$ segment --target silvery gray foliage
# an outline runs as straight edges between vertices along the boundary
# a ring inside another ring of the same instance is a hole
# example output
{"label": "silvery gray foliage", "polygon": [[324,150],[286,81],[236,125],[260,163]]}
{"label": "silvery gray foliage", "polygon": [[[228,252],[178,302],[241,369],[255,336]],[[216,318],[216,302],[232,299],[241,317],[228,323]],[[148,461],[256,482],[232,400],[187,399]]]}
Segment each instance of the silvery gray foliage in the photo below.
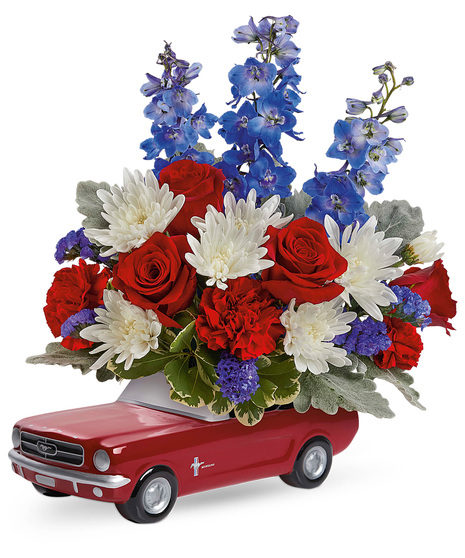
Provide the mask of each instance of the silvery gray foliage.
{"label": "silvery gray foliage", "polygon": [[421,208],[419,207],[413,207],[405,200],[394,200],[390,201],[384,201],[380,203],[376,201],[372,202],[367,211],[368,215],[375,215],[378,223],[377,230],[384,232],[386,238],[398,237],[403,239],[401,244],[396,253],[399,256],[403,248],[422,233],[424,225]]}
{"label": "silvery gray foliage", "polygon": [[102,217],[103,203],[97,195],[97,190],[103,189],[109,192],[110,190],[110,185],[105,182],[97,183],[92,181],[78,182],[76,193],[76,201],[78,205],[78,211],[86,217],[81,224],[85,228],[91,228],[104,229],[108,228],[108,222]]}
{"label": "silvery gray foliage", "polygon": [[306,210],[311,203],[312,197],[301,190],[295,192],[289,197],[283,199],[282,204],[285,208],[285,216],[294,215],[293,221],[304,216]]}
{"label": "silvery gray foliage", "polygon": [[413,377],[404,370],[397,368],[385,369],[381,369],[368,357],[361,357],[363,363],[366,365],[367,369],[365,374],[367,378],[373,379],[380,379],[388,382],[395,386],[402,394],[409,403],[421,410],[426,410],[424,406],[419,402],[419,393],[411,387],[414,381]]}
{"label": "silvery gray foliage", "polygon": [[300,378],[301,389],[299,394],[294,402],[294,406],[298,412],[305,412],[311,407],[321,410],[328,414],[335,414],[340,407],[348,411],[356,411],[369,413],[378,418],[391,418],[395,415],[389,407],[388,401],[377,392],[375,382],[367,378],[363,372],[367,368],[353,355],[349,355],[352,362],[351,366],[339,367],[330,366],[329,372],[316,375],[309,372],[303,373]]}
{"label": "silvery gray foliage", "polygon": [[[90,355],[90,349],[81,349],[72,351],[64,347],[58,342],[52,342],[47,345],[46,350],[44,354],[27,357],[26,362],[32,364],[42,364],[66,366],[71,366],[75,369],[79,369],[84,374],[91,372],[91,365],[95,362],[97,357],[94,355]],[[97,380],[103,382],[115,378],[115,374],[105,367],[103,367],[96,372]]]}

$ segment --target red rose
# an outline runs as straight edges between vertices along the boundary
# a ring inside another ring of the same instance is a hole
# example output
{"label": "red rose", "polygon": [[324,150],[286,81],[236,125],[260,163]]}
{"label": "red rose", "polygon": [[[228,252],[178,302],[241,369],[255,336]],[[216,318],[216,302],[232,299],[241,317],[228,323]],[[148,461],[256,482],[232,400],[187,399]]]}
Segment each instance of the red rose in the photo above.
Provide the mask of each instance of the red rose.
{"label": "red rose", "polygon": [[167,183],[171,192],[176,195],[183,194],[185,198],[185,202],[181,210],[168,227],[169,234],[174,235],[191,233],[197,237],[199,232],[191,222],[192,216],[204,217],[209,203],[220,212],[223,208],[223,190],[225,177],[221,170],[206,164],[200,164],[190,160],[180,160],[172,163],[161,170],[159,178],[160,185]]}
{"label": "red rose", "polygon": [[393,342],[387,350],[381,351],[373,357],[375,363],[379,368],[386,369],[397,367],[406,370],[408,370],[417,365],[423,346],[420,336],[413,325],[396,318],[385,316],[383,321],[387,326],[387,334]]}
{"label": "red rose", "polygon": [[272,352],[276,347],[276,340],[286,332],[279,319],[282,312],[273,305],[275,301],[261,285],[259,281],[244,277],[228,281],[228,287],[225,291],[218,288],[206,288],[203,292],[199,307],[199,315],[196,320],[196,327],[199,339],[207,343],[208,347],[214,350],[227,349],[238,358],[245,360]]}
{"label": "red rose", "polygon": [[451,291],[449,287],[449,278],[446,269],[444,268],[442,260],[437,260],[430,266],[425,268],[413,267],[407,269],[401,277],[391,282],[390,286],[394,285],[405,286],[409,287],[412,291],[418,293],[423,299],[428,301],[431,307],[430,319],[432,320],[431,325],[444,327],[449,336],[449,329],[455,330],[449,320],[456,315],[456,301],[453,300]]}
{"label": "red rose", "polygon": [[270,228],[272,237],[266,244],[268,256],[276,262],[274,266],[262,272],[263,285],[272,295],[286,303],[295,297],[297,305],[307,302],[318,303],[331,300],[343,292],[343,287],[331,281],[344,273],[347,268],[347,262],[329,243],[325,229],[322,225],[306,217],[303,217],[292,222],[286,227],[280,230]]}
{"label": "red rose", "polygon": [[[87,264],[82,258],[77,265],[61,269],[55,273],[52,285],[47,293],[46,304],[44,311],[47,323],[55,337],[61,337],[61,325],[71,316],[84,309],[93,309],[103,304],[103,292],[111,275],[107,268],[100,270],[99,264]],[[68,349],[73,350],[89,347],[93,344],[87,340],[70,338],[62,339],[61,344]]]}
{"label": "red rose", "polygon": [[161,323],[168,327],[181,327],[171,317],[191,304],[196,290],[196,270],[185,261],[184,256],[189,247],[185,236],[178,236],[168,237],[162,233],[156,232],[140,247],[129,253],[123,253],[119,255],[119,262],[114,268],[113,286],[122,291],[130,302],[144,309],[151,309],[155,311]]}

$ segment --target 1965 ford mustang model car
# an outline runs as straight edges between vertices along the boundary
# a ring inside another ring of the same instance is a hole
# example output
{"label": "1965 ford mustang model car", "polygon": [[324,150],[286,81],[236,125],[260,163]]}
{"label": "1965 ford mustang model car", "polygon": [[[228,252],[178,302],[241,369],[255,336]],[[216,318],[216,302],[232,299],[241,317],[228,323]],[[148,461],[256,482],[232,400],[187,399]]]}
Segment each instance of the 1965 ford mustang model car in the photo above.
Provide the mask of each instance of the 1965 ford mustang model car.
{"label": "1965 ford mustang model car", "polygon": [[125,518],[138,523],[156,522],[165,517],[172,509],[178,496],[257,479],[279,475],[289,485],[310,489],[321,484],[329,473],[333,455],[343,451],[350,443],[358,430],[358,414],[340,409],[334,416],[313,409],[301,415],[292,408],[279,408],[266,412],[261,422],[252,427],[245,427],[234,418],[214,415],[206,408],[193,409],[172,401],[163,374],[159,374],[131,381],[116,402],[107,404],[52,413],[26,418],[17,422],[13,430],[13,449],[8,453],[15,472],[32,483],[40,493],[50,496],[72,495],[115,503],[118,510]]}

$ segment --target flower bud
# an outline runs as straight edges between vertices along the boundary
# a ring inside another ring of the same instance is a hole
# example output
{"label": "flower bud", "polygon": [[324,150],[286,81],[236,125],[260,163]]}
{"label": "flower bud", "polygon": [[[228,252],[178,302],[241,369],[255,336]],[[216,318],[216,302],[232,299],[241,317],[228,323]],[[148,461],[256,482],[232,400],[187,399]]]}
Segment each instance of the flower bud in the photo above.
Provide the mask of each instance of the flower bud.
{"label": "flower bud", "polygon": [[349,98],[346,99],[347,107],[346,113],[352,115],[358,115],[363,113],[366,109],[368,105],[368,103],[360,100]]}
{"label": "flower bud", "polygon": [[382,93],[383,87],[380,88],[380,89],[372,94],[372,99],[371,97],[372,102],[377,104],[381,104],[383,100],[383,96]]}
{"label": "flower bud", "polygon": [[396,68],[393,64],[392,62],[388,61],[385,64],[385,68],[392,71],[396,69]]}
{"label": "flower bud", "polygon": [[402,251],[402,258],[408,265],[421,264],[437,261],[444,254],[439,252],[444,245],[444,243],[437,243],[436,235],[438,231],[429,231],[422,234],[410,242]]}
{"label": "flower bud", "polygon": [[408,77],[404,77],[402,82],[401,85],[412,86],[414,82],[414,78],[410,76],[406,76]]}
{"label": "flower bud", "polygon": [[404,105],[395,109],[394,109],[383,114],[382,116],[386,118],[394,123],[400,123],[404,122],[407,118],[408,117],[408,113]]}
{"label": "flower bud", "polygon": [[384,84],[388,82],[389,80],[389,78],[387,74],[385,73],[383,73],[378,76],[378,81],[382,84]]}
{"label": "flower bud", "polygon": [[372,69],[374,74],[375,75],[379,75],[383,73],[386,69],[386,67],[383,63],[383,65],[377,66]]}

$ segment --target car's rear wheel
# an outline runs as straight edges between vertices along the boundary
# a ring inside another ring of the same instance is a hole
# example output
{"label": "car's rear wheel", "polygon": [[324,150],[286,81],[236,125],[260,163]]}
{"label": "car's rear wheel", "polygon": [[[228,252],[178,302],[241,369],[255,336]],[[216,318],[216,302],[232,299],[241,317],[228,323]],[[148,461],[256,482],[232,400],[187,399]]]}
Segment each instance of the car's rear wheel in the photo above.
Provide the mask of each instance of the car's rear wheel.
{"label": "car's rear wheel", "polygon": [[59,492],[51,489],[47,487],[44,487],[40,485],[33,483],[34,488],[40,493],[43,495],[51,497],[62,497],[69,496],[69,494]]}
{"label": "car's rear wheel", "polygon": [[332,447],[330,441],[323,437],[319,437],[311,440],[304,445],[300,451],[296,459],[293,470],[290,474],[280,476],[285,483],[292,486],[302,488],[313,488],[318,486],[324,482],[328,475],[332,464]]}
{"label": "car's rear wheel", "polygon": [[126,502],[122,504],[116,504],[116,507],[122,516],[131,521],[138,523],[153,523],[161,520],[168,515],[176,502],[178,491],[178,483],[176,477],[171,471],[164,469],[153,469],[143,475],[136,486],[130,499]]}

